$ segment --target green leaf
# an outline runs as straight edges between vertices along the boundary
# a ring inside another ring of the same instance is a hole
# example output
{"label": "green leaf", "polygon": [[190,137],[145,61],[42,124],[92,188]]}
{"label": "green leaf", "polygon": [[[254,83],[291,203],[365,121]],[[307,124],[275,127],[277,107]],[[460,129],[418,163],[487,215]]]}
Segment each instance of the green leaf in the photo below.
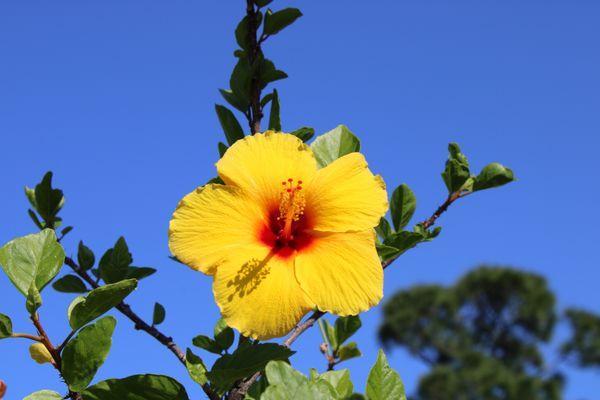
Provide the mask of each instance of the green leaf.
{"label": "green leaf", "polygon": [[244,400],[260,400],[260,399],[268,384],[266,378],[261,378],[263,379],[259,379],[253,383],[246,394]]}
{"label": "green leaf", "polygon": [[84,293],[88,291],[83,281],[78,277],[74,275],[68,274],[57,280],[58,281],[53,282],[52,287],[56,290],[60,292],[67,293]]}
{"label": "green leaf", "polygon": [[238,348],[231,354],[227,354],[218,359],[214,364],[211,371],[206,374],[212,383],[221,389],[227,389],[236,381],[250,376],[256,372],[264,369],[268,362],[274,360],[287,360],[294,352],[288,348],[274,343],[261,343]]}
{"label": "green leaf", "polygon": [[301,373],[295,369],[285,361],[271,361],[266,365],[265,374],[270,385],[287,385],[291,387],[296,387],[305,382],[307,382],[307,378]]}
{"label": "green leaf", "polygon": [[235,30],[235,36],[237,44],[243,49],[247,49],[249,47],[248,38],[248,20],[250,19],[246,15],[238,24]]}
{"label": "green leaf", "polygon": [[45,223],[40,221],[39,219],[33,210],[29,209],[28,210],[28,215],[29,215],[31,220],[33,221],[37,228],[41,230],[44,229]]}
{"label": "green leaf", "polygon": [[292,388],[282,385],[269,385],[260,398],[262,400],[295,400],[300,399],[323,400],[338,400],[334,395],[335,391],[328,382],[320,379],[319,381],[313,382],[308,381],[303,383],[296,387]]}
{"label": "green leaf", "polygon": [[382,261],[387,261],[401,254],[400,250],[394,247],[389,246],[382,244],[376,244],[376,247],[378,254]]}
{"label": "green leaf", "polygon": [[221,142],[219,142],[218,145],[218,151],[221,158],[223,157],[228,149],[228,146]]}
{"label": "green leaf", "polygon": [[[55,216],[62,207],[64,203],[64,198],[62,190],[52,188],[52,172],[48,171],[44,176],[41,182],[35,186],[34,192],[35,200],[35,208],[42,218],[50,223],[54,222],[56,220]],[[28,197],[30,196],[26,189]]]}
{"label": "green leaf", "polygon": [[285,400],[306,399],[333,400],[334,398],[335,390],[325,379],[321,380],[309,381],[303,374],[293,369],[288,363],[281,361],[270,361],[265,368],[265,374],[269,384],[260,398],[262,400]]}
{"label": "green leaf", "polygon": [[45,229],[41,232],[14,239],[3,246],[0,250],[0,264],[11,281],[23,295],[27,296],[30,287],[34,283],[39,292],[56,276],[63,264],[65,256],[63,249],[56,239],[54,231],[50,229]]}
{"label": "green leaf", "polygon": [[318,378],[326,381],[333,387],[339,399],[344,399],[352,395],[354,389],[353,384],[351,380],[350,373],[348,369],[342,369],[344,370],[332,371],[328,371],[324,373],[319,375]]}
{"label": "green leaf", "polygon": [[7,315],[3,314],[0,313],[0,339],[6,338],[11,336],[13,332],[12,329],[12,323],[11,319]]}
{"label": "green leaf", "polygon": [[207,351],[217,354],[222,354],[222,348],[218,345],[216,341],[207,336],[203,335],[198,335],[192,339],[192,344],[197,347],[199,347]]}
{"label": "green leaf", "polygon": [[361,352],[358,348],[356,342],[351,342],[339,347],[337,354],[340,362],[343,361],[353,358],[359,357],[363,355],[362,354]]}
{"label": "green leaf", "polygon": [[303,142],[307,142],[308,141],[314,136],[315,132],[314,128],[306,127],[302,127],[290,133],[293,135],[297,137],[303,141]]}
{"label": "green leaf", "polygon": [[69,322],[72,329],[76,330],[80,328],[84,325],[102,315],[118,304],[137,287],[137,281],[133,278],[116,283],[103,286],[90,291],[86,297],[78,297],[72,302],[69,308]]}
{"label": "green leaf", "polygon": [[78,253],[77,255],[79,266],[85,270],[88,270],[94,266],[95,262],[95,258],[94,254],[91,249],[84,245],[84,243],[80,240],[78,247]]}
{"label": "green leaf", "polygon": [[354,152],[360,151],[360,141],[345,125],[339,125],[339,126],[328,132],[317,137],[310,146],[317,160],[318,166],[322,168],[342,156]]}
{"label": "green leaf", "polygon": [[287,78],[288,76],[285,72],[277,69],[272,61],[267,59],[262,59],[260,66],[259,80],[261,85],[261,89],[263,89],[270,83],[279,80]]}
{"label": "green leaf", "polygon": [[62,358],[62,364],[61,373],[68,385],[70,390],[79,392],[85,389],[93,379],[97,372],[104,362],[110,350],[112,342],[112,336],[116,323],[115,318],[108,316],[99,320],[94,324],[84,327],[77,336],[69,341],[61,354]]}
{"label": "green leaf", "polygon": [[63,396],[56,392],[49,390],[42,390],[33,393],[25,397],[23,400],[63,400]]}
{"label": "green leaf", "polygon": [[442,177],[448,189],[449,193],[453,193],[460,190],[470,177],[469,165],[466,156],[462,153],[457,143],[450,143],[448,146],[449,155]]}
{"label": "green leaf", "polygon": [[233,144],[238,140],[244,138],[244,133],[241,126],[234,115],[229,109],[222,105],[216,104],[215,109],[220,123],[223,129],[226,138],[229,145]]}
{"label": "green leaf", "polygon": [[281,131],[280,108],[278,95],[277,90],[273,89],[273,97],[272,99],[269,120],[269,130]]}
{"label": "green leaf", "polygon": [[71,226],[66,226],[68,227],[64,227],[61,231],[61,239],[65,237],[67,234],[73,230],[73,227]]}
{"label": "green leaf", "polygon": [[111,379],[103,381],[86,389],[82,394],[85,400],[190,400],[185,389],[181,384],[174,379],[163,375],[155,375],[147,374],[145,375],[136,375],[121,379]]}
{"label": "green leaf", "polygon": [[35,198],[35,190],[26,186],[25,186],[24,190],[27,198],[31,206],[35,209],[37,209],[37,206]]}
{"label": "green leaf", "polygon": [[41,295],[34,282],[30,287],[26,299],[26,308],[30,315],[32,315],[40,308],[42,304],[42,300]]}
{"label": "green leaf", "polygon": [[238,61],[232,72],[230,79],[230,86],[232,91],[236,97],[245,103],[250,103],[250,94],[252,75],[252,69],[247,58],[248,57],[241,57]]}
{"label": "green leaf", "polygon": [[338,317],[335,322],[335,326],[336,340],[338,347],[342,344],[356,332],[362,325],[361,321],[359,316],[348,316],[346,317]]}
{"label": "green leaf", "polygon": [[426,239],[422,233],[417,232],[405,231],[401,231],[393,234],[386,239],[383,244],[386,246],[392,247],[398,249],[398,255],[402,254],[406,251],[414,247],[418,244]]}
{"label": "green leaf", "polygon": [[442,227],[437,227],[432,230],[428,230],[424,228],[421,224],[418,224],[414,226],[414,232],[422,236],[421,242],[431,241],[432,240],[436,237],[438,236],[441,231]]}
{"label": "green leaf", "polygon": [[399,375],[389,365],[383,351],[379,349],[378,357],[368,376],[366,391],[366,396],[368,400],[387,400],[391,399],[406,400],[404,386]]}
{"label": "green leaf", "polygon": [[107,283],[113,283],[118,282],[126,278],[128,273],[128,268],[133,261],[131,253],[130,253],[124,237],[120,237],[116,242],[114,247],[106,251],[99,262],[99,270],[101,278]]}
{"label": "green leaf", "polygon": [[285,8],[285,9],[272,13],[268,10],[265,15],[265,19],[263,32],[267,35],[272,35],[277,33],[294,22],[297,19],[303,15],[298,8]]}
{"label": "green leaf", "polygon": [[233,329],[228,326],[223,318],[220,318],[215,326],[214,331],[214,336],[215,340],[219,347],[223,350],[227,350],[233,344],[234,340],[234,333]]}
{"label": "green leaf", "polygon": [[514,180],[514,175],[512,170],[498,163],[491,163],[483,168],[479,175],[475,179],[473,187],[474,191],[487,189],[501,186]]}
{"label": "green leaf", "polygon": [[242,112],[246,112],[250,104],[242,99],[237,97],[235,93],[231,90],[219,89],[219,91],[224,99],[231,105],[238,110]]}
{"label": "green leaf", "polygon": [[166,315],[166,311],[165,309],[160,303],[156,302],[154,306],[153,316],[153,320],[152,325],[158,325],[162,323],[165,319]]}
{"label": "green leaf", "polygon": [[140,280],[152,275],[156,272],[156,269],[148,267],[137,267],[131,266],[127,268],[127,273],[126,277],[129,279],[133,278],[134,279]]}
{"label": "green leaf", "polygon": [[261,107],[265,107],[272,99],[273,97],[273,93],[267,93],[263,98],[260,103],[261,105]]}
{"label": "green leaf", "polygon": [[338,347],[337,339],[337,335],[333,326],[326,320],[321,318],[318,322],[321,333],[324,338],[330,346],[332,353],[336,351]]}
{"label": "green leaf", "polygon": [[274,0],[254,0],[255,4],[259,7],[263,7],[271,3]]}
{"label": "green leaf", "polygon": [[207,370],[201,358],[196,355],[188,348],[186,351],[186,368],[191,378],[198,384],[203,385],[208,382],[206,375]]}
{"label": "green leaf", "polygon": [[383,240],[384,240],[393,233],[393,232],[389,223],[387,219],[386,218],[382,217],[379,224],[375,229],[378,236]]}
{"label": "green leaf", "polygon": [[416,209],[416,198],[413,192],[406,184],[402,184],[395,189],[392,195],[390,203],[390,209],[395,230],[402,230],[410,221]]}

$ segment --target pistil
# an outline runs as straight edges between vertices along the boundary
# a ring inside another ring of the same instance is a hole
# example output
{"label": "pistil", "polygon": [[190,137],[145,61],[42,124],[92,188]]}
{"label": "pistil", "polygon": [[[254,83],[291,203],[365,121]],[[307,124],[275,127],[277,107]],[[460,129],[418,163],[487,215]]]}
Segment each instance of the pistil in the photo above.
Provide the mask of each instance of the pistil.
{"label": "pistil", "polygon": [[278,219],[281,228],[277,236],[277,238],[282,244],[287,245],[294,240],[294,223],[299,221],[304,212],[305,204],[305,199],[302,190],[302,181],[298,179],[294,185],[294,179],[290,178],[288,180],[282,182],[282,189],[279,208],[279,214]]}

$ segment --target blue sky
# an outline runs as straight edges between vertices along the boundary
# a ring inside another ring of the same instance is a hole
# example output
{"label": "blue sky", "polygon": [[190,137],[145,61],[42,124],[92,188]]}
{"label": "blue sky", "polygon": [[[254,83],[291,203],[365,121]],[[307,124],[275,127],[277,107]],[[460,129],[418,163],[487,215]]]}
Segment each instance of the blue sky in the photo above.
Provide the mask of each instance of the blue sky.
{"label": "blue sky", "polygon": [[[405,255],[386,271],[385,294],[424,282],[450,283],[480,262],[516,266],[544,274],[558,297],[559,307],[578,306],[600,312],[597,200],[599,196],[597,153],[600,129],[600,55],[598,51],[600,3],[591,1],[430,1],[324,2],[275,0],[274,8],[295,4],[306,16],[265,45],[265,53],[291,78],[278,84],[284,130],[307,125],[322,133],[344,122],[360,137],[371,168],[384,176],[390,188],[405,182],[418,194],[417,219],[426,218],[444,198],[445,189],[440,177],[449,141],[458,141],[476,169],[498,160],[513,168],[520,180],[507,187],[474,195],[457,204],[440,220],[444,230],[439,238]],[[86,1],[8,1],[0,3],[0,133],[2,148],[0,159],[0,243],[33,231],[22,186],[35,184],[48,169],[68,197],[62,217],[76,229],[63,242],[70,255],[81,238],[99,255],[121,235],[126,237],[137,265],[155,266],[160,272],[143,282],[129,300],[135,310],[149,318],[155,300],[168,309],[163,329],[185,347],[196,334],[210,332],[219,312],[212,299],[210,279],[169,260],[166,233],[170,215],[181,197],[214,175],[218,141],[223,139],[212,105],[221,100],[216,88],[226,87],[233,64],[233,31],[243,12],[243,1]],[[119,315],[112,351],[96,379],[150,372],[168,374],[181,380],[195,399],[202,395],[171,354]],[[8,383],[10,400],[42,388],[65,390],[53,369],[28,360],[26,341],[0,341],[0,378]],[[379,307],[363,315],[364,327],[357,337],[365,356],[347,364],[358,387],[362,388],[378,347],[375,334],[382,313]],[[41,319],[57,343],[67,334],[66,308],[73,296],[45,290]],[[30,331],[21,298],[2,274],[0,278],[0,312],[11,315],[17,331]],[[568,375],[566,399],[594,398],[600,389],[598,373],[564,368]],[[317,328],[300,338],[293,361],[305,373],[311,365],[324,369]],[[397,349],[389,357],[411,393],[425,367]],[[566,334],[561,326],[555,340]]]}

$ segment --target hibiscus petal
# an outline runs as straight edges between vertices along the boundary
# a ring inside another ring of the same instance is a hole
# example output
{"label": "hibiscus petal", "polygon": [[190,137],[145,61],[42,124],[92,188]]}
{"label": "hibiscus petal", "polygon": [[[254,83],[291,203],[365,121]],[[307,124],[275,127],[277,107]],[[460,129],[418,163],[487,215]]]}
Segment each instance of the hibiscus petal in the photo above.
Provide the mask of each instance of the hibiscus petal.
{"label": "hibiscus petal", "polygon": [[225,183],[237,186],[244,189],[270,204],[278,202],[281,191],[281,182],[290,178],[307,182],[311,180],[317,170],[316,161],[309,147],[303,144],[301,140],[293,135],[268,131],[266,133],[248,136],[232,145],[216,165],[218,173]]}
{"label": "hibiscus petal", "polygon": [[305,314],[315,307],[300,287],[294,275],[293,257],[283,258],[256,247],[237,252],[226,262],[221,264],[214,275],[213,290],[216,301],[227,324],[249,337],[264,340],[285,335],[298,323]]}
{"label": "hibiscus petal", "polygon": [[375,248],[374,237],[374,232],[370,230],[361,232],[347,233],[324,233],[315,238],[311,246],[299,252],[296,258],[296,276],[302,288],[315,303],[319,310],[343,316],[354,315],[367,310],[377,304],[383,296],[383,270]]}
{"label": "hibiscus petal", "polygon": [[210,184],[199,188],[184,197],[178,205],[169,226],[169,247],[173,255],[192,268],[207,274],[213,274],[217,266],[230,254],[240,246],[258,243],[256,233],[265,224],[266,218],[264,211],[255,201],[251,199],[240,188],[214,184]]}
{"label": "hibiscus petal", "polygon": [[336,160],[324,168],[319,170],[312,181],[306,189],[306,212],[312,216],[314,224],[313,229],[321,231],[336,232],[363,231],[375,227],[388,208],[387,193],[382,179],[378,176],[374,176],[368,168],[367,163],[363,155],[359,153],[351,153]]}

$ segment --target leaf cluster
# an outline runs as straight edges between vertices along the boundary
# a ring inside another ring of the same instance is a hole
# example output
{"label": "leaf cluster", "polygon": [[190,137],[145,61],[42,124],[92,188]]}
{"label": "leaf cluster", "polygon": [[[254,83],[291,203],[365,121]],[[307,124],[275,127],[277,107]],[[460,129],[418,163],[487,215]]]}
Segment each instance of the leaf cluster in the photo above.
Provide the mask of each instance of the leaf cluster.
{"label": "leaf cluster", "polygon": [[386,218],[382,218],[376,229],[380,242],[376,245],[382,262],[387,263],[397,258],[405,252],[421,243],[430,241],[437,237],[441,231],[441,227],[430,229],[439,215],[454,201],[474,192],[503,185],[514,180],[513,172],[508,168],[498,163],[493,163],[486,165],[478,175],[471,175],[469,164],[466,156],[462,153],[457,143],[450,143],[448,147],[449,156],[441,176],[448,190],[448,198],[432,218],[414,226],[412,230],[405,230],[415,213],[417,203],[415,193],[405,184],[400,185],[393,191],[390,201],[391,224]]}

